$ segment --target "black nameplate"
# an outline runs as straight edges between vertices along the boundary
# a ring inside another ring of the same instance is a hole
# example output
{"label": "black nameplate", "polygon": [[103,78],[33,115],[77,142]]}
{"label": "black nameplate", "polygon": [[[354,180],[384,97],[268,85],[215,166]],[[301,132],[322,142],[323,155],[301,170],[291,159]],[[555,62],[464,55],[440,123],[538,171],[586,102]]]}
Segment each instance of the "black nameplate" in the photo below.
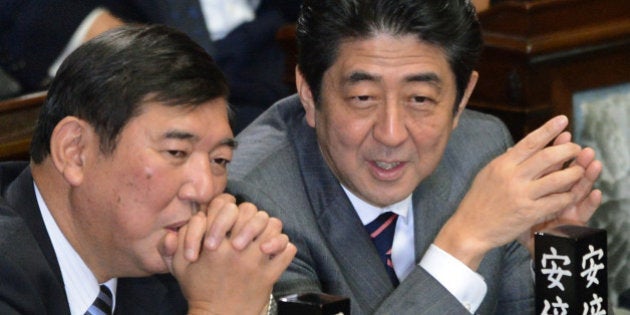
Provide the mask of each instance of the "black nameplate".
{"label": "black nameplate", "polygon": [[602,315],[607,314],[608,302],[606,230],[587,227],[566,225],[536,233],[535,240],[536,314],[543,315],[563,314]]}
{"label": "black nameplate", "polygon": [[292,295],[281,297],[278,301],[278,314],[281,315],[350,315],[350,300],[345,297],[331,295],[319,293],[306,293],[308,294]]}

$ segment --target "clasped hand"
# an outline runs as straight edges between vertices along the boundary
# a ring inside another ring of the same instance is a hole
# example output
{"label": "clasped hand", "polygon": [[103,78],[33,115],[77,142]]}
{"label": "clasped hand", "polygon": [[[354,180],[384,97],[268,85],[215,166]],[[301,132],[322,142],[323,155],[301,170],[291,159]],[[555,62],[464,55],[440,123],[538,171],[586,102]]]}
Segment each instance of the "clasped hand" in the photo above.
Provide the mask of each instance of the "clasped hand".
{"label": "clasped hand", "polygon": [[528,135],[505,153],[492,161],[476,175],[470,189],[462,201],[454,215],[449,219],[436,238],[435,244],[475,270],[486,252],[493,248],[506,244],[517,239],[533,254],[533,232],[540,229],[563,224],[585,225],[601,202],[601,191],[591,188],[602,170],[602,164],[596,159],[594,151],[571,142],[571,134],[563,131],[568,126],[568,119],[564,116],[557,116]]}
{"label": "clasped hand", "polygon": [[213,199],[206,211],[200,211],[193,215],[189,222],[176,233],[171,232],[166,235],[160,250],[171,273],[176,277],[189,304],[189,313],[204,314],[261,314],[265,311],[273,285],[290,263],[296,252],[296,248],[281,231],[282,225],[278,219],[269,217],[267,213],[259,210],[252,203],[244,203],[237,205],[234,197],[228,194],[222,194]]}

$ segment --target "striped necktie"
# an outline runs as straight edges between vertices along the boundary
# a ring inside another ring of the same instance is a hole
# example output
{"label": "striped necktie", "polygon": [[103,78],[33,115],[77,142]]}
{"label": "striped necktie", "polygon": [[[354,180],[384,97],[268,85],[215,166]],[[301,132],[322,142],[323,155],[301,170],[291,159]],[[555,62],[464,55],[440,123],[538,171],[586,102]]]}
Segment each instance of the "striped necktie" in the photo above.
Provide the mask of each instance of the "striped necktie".
{"label": "striped necktie", "polygon": [[112,315],[112,294],[108,287],[104,285],[100,285],[100,291],[97,297],[94,302],[89,308],[84,315]]}
{"label": "striped necktie", "polygon": [[397,219],[398,215],[392,212],[385,212],[373,221],[366,225],[365,227],[376,247],[381,259],[384,264],[391,281],[395,288],[400,283],[395,273],[391,257],[391,253],[395,229]]}

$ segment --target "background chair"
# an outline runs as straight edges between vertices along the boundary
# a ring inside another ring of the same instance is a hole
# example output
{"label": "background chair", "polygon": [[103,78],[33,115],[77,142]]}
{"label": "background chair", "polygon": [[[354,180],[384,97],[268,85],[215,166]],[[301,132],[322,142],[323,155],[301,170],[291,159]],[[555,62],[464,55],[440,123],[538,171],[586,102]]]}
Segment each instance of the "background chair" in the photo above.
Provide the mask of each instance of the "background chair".
{"label": "background chair", "polygon": [[46,91],[23,95],[7,99],[0,101],[0,161],[5,160],[28,160],[31,139],[39,112],[46,98]]}

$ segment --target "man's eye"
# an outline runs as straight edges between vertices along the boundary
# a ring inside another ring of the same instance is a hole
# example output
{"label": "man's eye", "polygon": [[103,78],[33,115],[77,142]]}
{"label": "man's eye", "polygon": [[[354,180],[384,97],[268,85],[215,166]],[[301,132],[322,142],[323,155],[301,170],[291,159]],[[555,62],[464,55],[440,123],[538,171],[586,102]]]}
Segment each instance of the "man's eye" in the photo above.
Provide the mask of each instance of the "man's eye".
{"label": "man's eye", "polygon": [[419,103],[424,103],[428,101],[428,98],[423,96],[414,96],[413,99],[414,102]]}
{"label": "man's eye", "polygon": [[167,150],[168,154],[176,158],[183,158],[187,156],[187,153],[185,151],[179,150]]}
{"label": "man's eye", "polygon": [[214,160],[213,158],[213,163],[218,165],[222,167],[227,167],[227,166],[231,161],[227,159],[223,158],[215,158]]}
{"label": "man's eye", "polygon": [[370,100],[370,96],[366,95],[362,95],[358,96],[355,96],[354,98],[359,101],[366,101]]}

